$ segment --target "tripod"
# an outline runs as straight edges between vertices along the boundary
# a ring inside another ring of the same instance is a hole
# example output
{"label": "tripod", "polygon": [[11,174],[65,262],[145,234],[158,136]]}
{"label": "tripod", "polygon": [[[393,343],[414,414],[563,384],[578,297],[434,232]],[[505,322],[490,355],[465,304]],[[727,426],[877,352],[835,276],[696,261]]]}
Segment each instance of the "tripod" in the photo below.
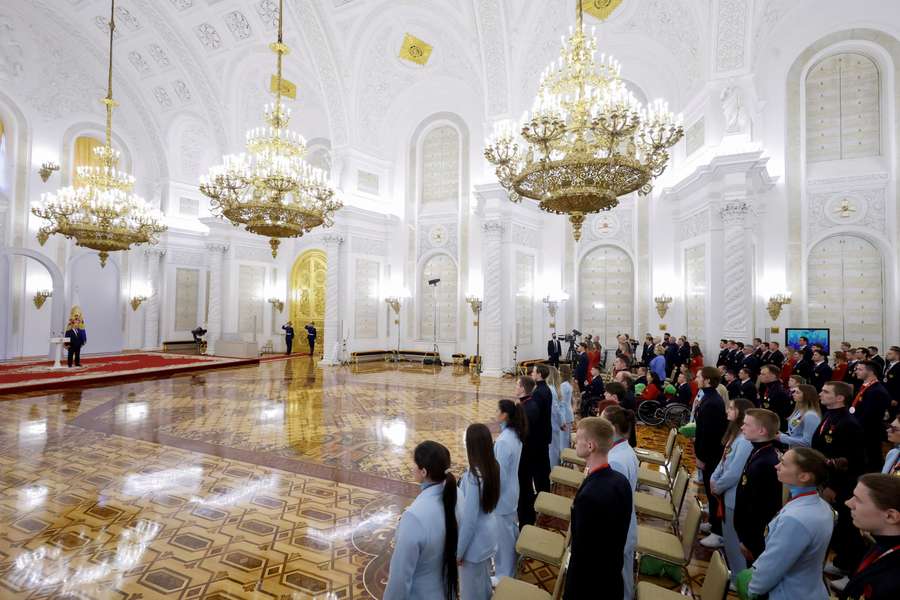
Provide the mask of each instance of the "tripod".
{"label": "tripod", "polygon": [[575,347],[575,343],[574,339],[569,341],[569,344],[564,362],[569,363],[574,368],[577,361],[577,353]]}
{"label": "tripod", "polygon": [[438,324],[438,315],[437,290],[437,286],[441,279],[435,279],[429,280],[428,283],[432,288],[433,292],[433,347],[434,359],[439,366],[441,364],[440,351],[437,340]]}

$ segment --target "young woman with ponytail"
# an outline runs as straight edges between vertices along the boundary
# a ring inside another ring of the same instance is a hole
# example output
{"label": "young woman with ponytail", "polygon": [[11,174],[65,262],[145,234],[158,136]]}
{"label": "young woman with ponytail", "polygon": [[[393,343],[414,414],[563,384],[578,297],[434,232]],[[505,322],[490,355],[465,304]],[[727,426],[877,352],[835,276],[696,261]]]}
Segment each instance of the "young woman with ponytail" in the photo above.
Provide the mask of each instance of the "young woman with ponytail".
{"label": "young woman with ponytail", "polygon": [[421,488],[421,492],[403,514],[396,533],[394,548],[384,600],[411,600],[428,598],[455,600],[458,587],[458,570],[456,556],[458,533],[456,514],[457,492],[456,481],[450,470],[451,461],[449,450],[435,441],[424,441],[415,448],[413,473]]}
{"label": "young woman with ponytail", "polygon": [[519,485],[518,474],[523,442],[527,434],[527,421],[521,408],[511,400],[504,399],[498,402],[497,420],[500,424],[501,432],[494,444],[494,455],[500,468],[500,494],[498,503],[494,511],[497,534],[497,551],[495,557],[495,573],[497,578],[515,577],[516,561],[515,545],[519,532],[517,508],[519,497]]}
{"label": "young woman with ponytail", "polygon": [[[613,444],[608,453],[608,461],[611,468],[626,477],[633,495],[636,489],[638,475],[639,461],[635,452],[628,442],[630,436],[636,424],[635,412],[617,405],[612,405],[605,408],[601,416],[612,424],[614,431]],[[635,549],[637,542],[637,524],[635,511],[633,506],[624,550],[625,554],[622,573],[624,588],[623,600],[631,600],[634,596],[634,567]]]}
{"label": "young woman with ponytail", "polygon": [[460,569],[460,600],[489,600],[492,593],[490,574],[491,560],[496,551],[497,541],[494,512],[499,500],[500,490],[500,467],[493,453],[493,441],[491,433],[486,425],[476,422],[467,428],[465,439],[469,468],[460,479],[459,536],[457,550],[457,558]]}

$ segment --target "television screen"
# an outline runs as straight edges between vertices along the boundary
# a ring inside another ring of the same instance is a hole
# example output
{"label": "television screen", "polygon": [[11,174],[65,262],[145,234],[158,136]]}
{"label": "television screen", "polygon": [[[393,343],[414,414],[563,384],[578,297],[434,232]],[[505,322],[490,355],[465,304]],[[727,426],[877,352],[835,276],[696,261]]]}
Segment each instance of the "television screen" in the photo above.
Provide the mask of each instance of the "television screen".
{"label": "television screen", "polygon": [[826,353],[830,353],[830,329],[826,328],[786,328],[785,333],[785,345],[793,349],[797,349],[801,346],[799,337],[805,337],[809,340],[809,345],[819,344],[823,346]]}

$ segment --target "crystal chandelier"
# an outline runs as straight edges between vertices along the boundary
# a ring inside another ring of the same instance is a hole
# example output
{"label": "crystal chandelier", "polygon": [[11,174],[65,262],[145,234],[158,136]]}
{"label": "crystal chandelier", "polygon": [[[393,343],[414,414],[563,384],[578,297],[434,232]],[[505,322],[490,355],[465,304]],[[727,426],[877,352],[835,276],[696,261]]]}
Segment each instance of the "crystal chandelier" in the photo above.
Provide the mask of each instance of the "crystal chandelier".
{"label": "crystal chandelier", "polygon": [[670,113],[664,100],[657,100],[645,108],[629,93],[620,77],[620,65],[611,57],[601,55],[599,62],[595,60],[596,40],[583,31],[582,1],[577,0],[576,27],[561,49],[560,58],[545,69],[541,76],[539,90],[532,109],[517,127],[508,121],[497,123],[483,155],[493,165],[500,184],[509,191],[510,201],[520,202],[523,196],[537,201],[541,210],[556,214],[568,214],[576,240],[580,240],[585,215],[611,209],[618,204],[618,198],[635,191],[644,196],[652,190],[651,180],[662,173],[669,159],[668,149],[683,137],[681,120]]}
{"label": "crystal chandelier", "polygon": [[290,109],[284,106],[282,96],[282,62],[289,49],[283,42],[283,0],[279,0],[278,40],[269,46],[277,54],[277,71],[275,83],[275,101],[265,107],[265,121],[269,127],[258,127],[246,132],[246,153],[224,156],[222,164],[213,167],[200,181],[200,191],[210,198],[214,212],[232,222],[235,226],[242,225],[249,232],[268,237],[273,257],[277,256],[280,238],[299,237],[317,227],[333,225],[333,213],[343,206],[336,199],[325,172],[307,163],[303,158],[306,151],[305,138],[287,128],[290,118]]}
{"label": "crystal chandelier", "polygon": [[157,243],[159,234],[168,228],[161,223],[161,214],[132,192],[135,181],[131,175],[118,169],[120,153],[112,147],[112,112],[117,103],[113,100],[112,83],[113,39],[115,28],[115,0],[112,0],[109,28],[108,94],[101,100],[106,108],[105,144],[92,149],[100,166],[77,166],[75,185],[59,189],[56,194],[43,193],[40,202],[33,204],[30,212],[48,222],[37,233],[38,242],[43,246],[51,234],[58,234],[75,240],[76,245],[99,251],[100,266],[105,266],[110,252],[130,249],[132,245]]}

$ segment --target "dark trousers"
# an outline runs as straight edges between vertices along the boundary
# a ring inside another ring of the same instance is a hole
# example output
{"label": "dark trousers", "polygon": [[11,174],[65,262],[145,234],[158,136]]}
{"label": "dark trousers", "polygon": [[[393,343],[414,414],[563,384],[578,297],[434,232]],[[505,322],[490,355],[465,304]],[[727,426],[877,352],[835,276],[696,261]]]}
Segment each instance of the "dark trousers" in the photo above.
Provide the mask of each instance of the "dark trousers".
{"label": "dark trousers", "polygon": [[714,471],[718,464],[718,460],[716,463],[706,463],[704,469],[700,469],[703,477],[703,484],[708,503],[708,518],[711,528],[711,532],[721,536],[722,534],[722,522],[718,515],[719,511],[719,502],[717,498],[711,491],[710,482]]}
{"label": "dark trousers", "polygon": [[75,366],[80,366],[80,352],[81,346],[71,346],[71,344],[68,348],[67,361],[68,368],[73,366],[73,358]]}
{"label": "dark trousers", "polygon": [[310,355],[314,355],[315,344],[316,338],[312,337],[308,337],[309,351]]}
{"label": "dark trousers", "polygon": [[550,471],[549,448],[545,447],[544,451],[531,452],[527,455],[523,454],[521,458],[518,474],[519,484],[519,496],[517,509],[520,529],[526,525],[534,525],[536,518],[534,504],[536,497],[536,493],[550,490],[550,484],[549,475]]}
{"label": "dark trousers", "polygon": [[850,510],[845,503],[851,495],[839,495],[836,499],[834,507],[838,516],[832,535],[831,546],[835,553],[833,560],[835,566],[845,571],[854,572],[866,551],[866,544],[860,532],[853,524]]}
{"label": "dark trousers", "polygon": [[292,350],[292,346],[293,338],[292,336],[287,336],[285,337],[286,347],[286,354],[291,354]]}
{"label": "dark trousers", "polygon": [[558,368],[559,366],[559,355],[550,355],[548,360],[549,364],[553,366]]}

